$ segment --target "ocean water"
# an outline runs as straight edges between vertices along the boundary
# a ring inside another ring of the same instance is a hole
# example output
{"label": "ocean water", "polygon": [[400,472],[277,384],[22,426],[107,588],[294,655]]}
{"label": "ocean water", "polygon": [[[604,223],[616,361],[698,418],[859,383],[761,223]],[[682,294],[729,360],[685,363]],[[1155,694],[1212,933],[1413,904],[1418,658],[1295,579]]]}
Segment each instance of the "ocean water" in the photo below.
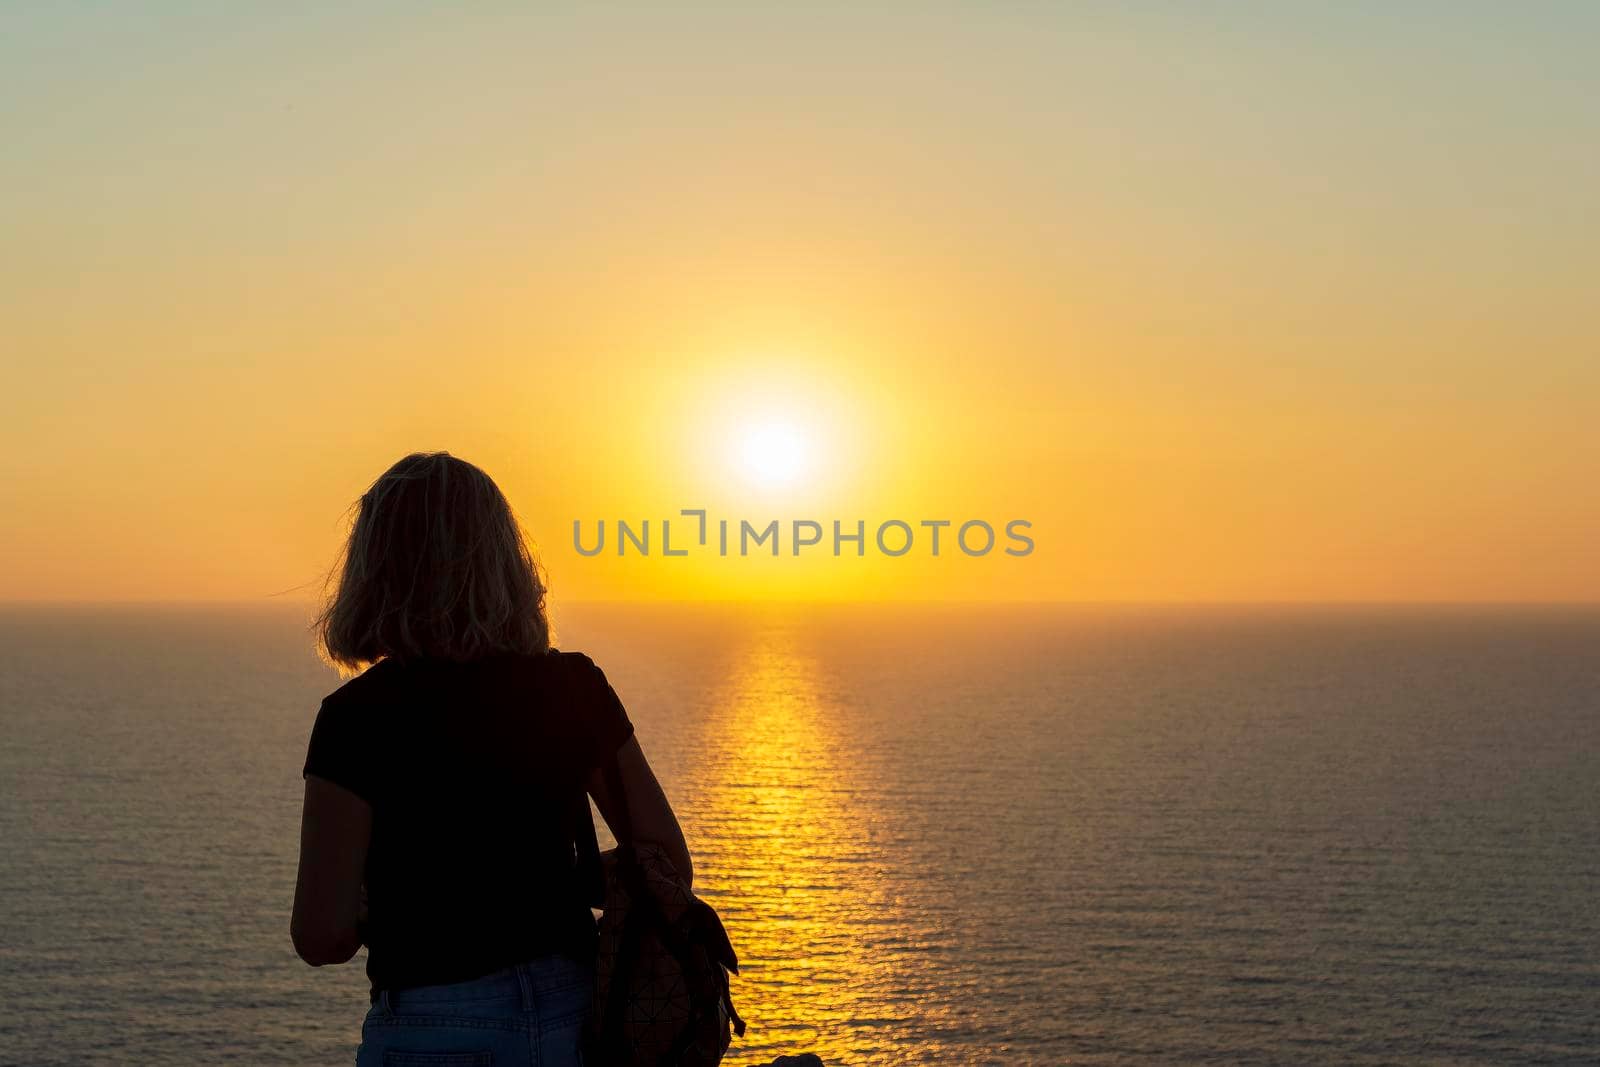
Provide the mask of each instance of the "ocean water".
{"label": "ocean water", "polygon": [[[562,646],[590,651],[623,697],[691,839],[700,891],[722,912],[744,966],[733,993],[751,1028],[727,1062],[744,1065],[807,1049],[833,1064],[1564,1063],[1600,1058],[1600,610],[1437,608],[686,607],[605,605],[557,611]],[[23,1064],[350,1063],[367,997],[360,964],[313,970],[296,961],[288,940],[304,747],[318,700],[339,681],[310,655],[301,608],[0,608],[0,1062]]]}

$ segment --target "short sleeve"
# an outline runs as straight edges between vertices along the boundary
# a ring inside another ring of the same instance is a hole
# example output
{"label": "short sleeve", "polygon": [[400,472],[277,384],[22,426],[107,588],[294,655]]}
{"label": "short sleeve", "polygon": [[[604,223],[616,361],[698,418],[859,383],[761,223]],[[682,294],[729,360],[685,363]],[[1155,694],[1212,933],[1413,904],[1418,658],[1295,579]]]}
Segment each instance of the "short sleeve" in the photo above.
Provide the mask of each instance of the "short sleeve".
{"label": "short sleeve", "polygon": [[303,776],[316,776],[345,788],[371,803],[374,795],[371,752],[358,728],[359,722],[354,707],[330,697],[322,702],[313,726],[303,772]]}
{"label": "short sleeve", "polygon": [[587,736],[590,743],[589,762],[591,766],[598,766],[605,760],[613,756],[634,733],[634,727],[620,699],[599,666],[582,653],[573,653],[573,664],[581,706],[587,720]]}

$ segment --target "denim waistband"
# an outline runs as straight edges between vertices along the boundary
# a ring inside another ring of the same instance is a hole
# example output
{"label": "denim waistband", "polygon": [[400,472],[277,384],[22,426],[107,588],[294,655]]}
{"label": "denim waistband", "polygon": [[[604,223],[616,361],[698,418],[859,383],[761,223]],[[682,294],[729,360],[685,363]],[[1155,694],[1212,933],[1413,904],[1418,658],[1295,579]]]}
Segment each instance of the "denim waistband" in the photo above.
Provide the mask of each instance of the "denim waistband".
{"label": "denim waistband", "polygon": [[374,1004],[382,1004],[385,1011],[406,1006],[506,999],[518,999],[525,1011],[531,1009],[539,996],[592,982],[593,966],[562,955],[550,955],[519,964],[479,977],[452,983],[373,991],[371,999]]}

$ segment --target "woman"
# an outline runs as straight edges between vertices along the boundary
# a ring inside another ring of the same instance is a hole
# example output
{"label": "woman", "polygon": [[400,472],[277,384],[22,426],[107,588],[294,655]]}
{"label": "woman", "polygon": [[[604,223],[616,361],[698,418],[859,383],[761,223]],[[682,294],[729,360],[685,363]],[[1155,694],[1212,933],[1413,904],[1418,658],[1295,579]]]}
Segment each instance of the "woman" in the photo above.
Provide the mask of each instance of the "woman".
{"label": "woman", "polygon": [[591,1006],[596,927],[574,854],[574,819],[588,817],[587,792],[612,827],[620,816],[600,769],[615,759],[635,839],[662,845],[687,881],[692,868],[683,835],[613,689],[587,656],[551,649],[540,574],[504,495],[483,471],[443,452],[407,455],[362,496],[333,594],[316,627],[325,658],[349,671],[367,668],[322,701],[307,754],[300,860],[291,927],[295,951],[312,966],[347,962],[364,943],[373,996],[357,1057],[358,1067],[385,1064],[580,1064],[580,1037]]}

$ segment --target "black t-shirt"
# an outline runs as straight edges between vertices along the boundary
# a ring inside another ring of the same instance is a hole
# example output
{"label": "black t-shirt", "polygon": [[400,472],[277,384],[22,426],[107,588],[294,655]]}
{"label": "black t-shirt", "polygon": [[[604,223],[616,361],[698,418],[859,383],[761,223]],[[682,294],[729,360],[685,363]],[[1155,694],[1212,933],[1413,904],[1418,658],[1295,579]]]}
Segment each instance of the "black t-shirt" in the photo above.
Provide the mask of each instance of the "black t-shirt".
{"label": "black t-shirt", "polygon": [[553,651],[539,655],[497,655],[470,663],[381,661],[324,699],[313,727],[304,772],[333,782],[368,800],[374,812],[366,870],[368,971],[374,990],[465,981],[548,953],[591,953],[596,929],[574,861],[574,819],[588,816],[584,788],[589,773],[630,738],[634,727],[603,673],[586,655]]}

